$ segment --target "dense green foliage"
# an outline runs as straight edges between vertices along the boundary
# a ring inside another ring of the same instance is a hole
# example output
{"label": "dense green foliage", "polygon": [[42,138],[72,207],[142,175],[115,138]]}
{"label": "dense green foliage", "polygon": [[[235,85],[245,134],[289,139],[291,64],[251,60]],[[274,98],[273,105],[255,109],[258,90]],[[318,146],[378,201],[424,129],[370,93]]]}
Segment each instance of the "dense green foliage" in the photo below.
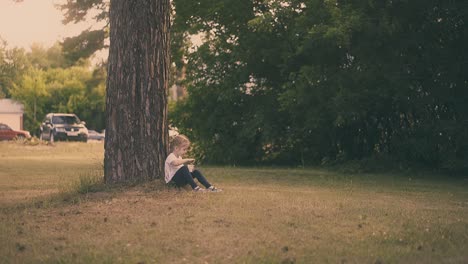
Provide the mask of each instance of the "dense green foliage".
{"label": "dense green foliage", "polygon": [[76,113],[82,120],[87,122],[87,127],[99,130],[104,129],[105,87],[106,74],[104,66],[90,67],[89,61],[84,59],[72,60],[68,59],[63,51],[61,45],[57,44],[47,49],[39,45],[33,45],[30,52],[18,48],[8,49],[6,45],[0,46],[0,95],[13,98],[23,103],[25,107],[24,122],[24,128],[34,134],[38,133],[40,124],[46,114],[52,112]]}
{"label": "dense green foliage", "polygon": [[467,6],[463,1],[335,1],[310,0],[306,1],[230,0],[217,1],[207,0],[193,1],[175,0],[175,18],[173,31],[205,34],[204,43],[195,51],[188,54],[187,77],[188,98],[177,105],[172,113],[172,122],[196,141],[199,153],[208,162],[238,164],[265,162],[307,164],[385,157],[396,160],[414,162],[437,168],[468,169],[468,109],[465,105],[468,100],[468,53],[464,50],[468,43]]}
{"label": "dense green foliage", "polygon": [[9,97],[9,87],[11,87],[15,80],[17,80],[26,71],[27,59],[24,50],[18,48],[8,49],[7,46],[7,42],[0,37],[0,99],[2,98]]}

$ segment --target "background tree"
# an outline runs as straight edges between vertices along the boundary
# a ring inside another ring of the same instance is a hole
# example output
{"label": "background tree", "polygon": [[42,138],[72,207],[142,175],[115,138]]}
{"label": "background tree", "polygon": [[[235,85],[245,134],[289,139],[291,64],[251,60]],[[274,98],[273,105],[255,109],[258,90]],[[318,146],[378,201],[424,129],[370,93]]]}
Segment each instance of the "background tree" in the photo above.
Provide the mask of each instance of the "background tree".
{"label": "background tree", "polygon": [[164,175],[164,165],[167,149],[168,136],[167,111],[167,96],[166,92],[169,74],[169,28],[170,24],[169,13],[170,9],[169,0],[150,0],[132,1],[112,0],[110,7],[110,48],[109,53],[106,104],[106,132],[104,169],[106,182],[117,182],[158,178]]}
{"label": "background tree", "polygon": [[40,124],[40,121],[44,115],[44,108],[42,107],[45,103],[49,95],[46,86],[44,76],[44,72],[41,70],[33,68],[24,75],[22,77],[19,84],[14,84],[12,89],[10,91],[12,97],[20,101],[24,104],[26,115],[30,118],[25,118],[25,124],[24,124],[26,128],[38,128]]}
{"label": "background tree", "polygon": [[0,99],[4,98],[6,95],[6,90],[7,90],[4,79],[8,76],[7,71],[6,52],[6,42],[2,39],[0,37]]}
{"label": "background tree", "polygon": [[49,112],[65,112],[76,113],[81,119],[86,121],[88,128],[97,130],[101,130],[105,128],[104,116],[105,114],[105,80],[106,76],[102,67],[91,70],[87,67],[73,66],[75,67],[65,68],[50,69],[46,71],[47,87],[50,97],[47,103],[44,107]]}
{"label": "background tree", "polygon": [[13,48],[9,49],[4,47],[1,52],[3,59],[0,63],[1,72],[0,83],[4,96],[15,99],[23,103],[25,107],[24,120],[24,128],[37,136],[40,122],[48,112],[70,112],[74,113],[87,122],[87,126],[91,129],[101,130],[105,128],[105,89],[106,73],[103,65],[91,67],[89,60],[81,59],[73,67],[66,59],[59,43],[47,49],[39,45],[33,45],[32,51],[27,52],[23,49]]}
{"label": "background tree", "polygon": [[29,62],[34,67],[39,69],[46,70],[52,68],[66,68],[72,66],[72,63],[66,59],[63,52],[62,47],[57,41],[52,47],[46,48],[40,44],[34,43],[31,46],[31,51],[26,54]]}
{"label": "background tree", "polygon": [[22,75],[26,73],[30,68],[30,63],[27,57],[24,49],[20,48],[7,48],[7,42],[0,37],[0,98],[5,97],[10,97],[9,89],[11,89],[14,83],[19,82]]}
{"label": "background tree", "polygon": [[97,51],[108,48],[106,41],[109,36],[109,0],[90,0],[82,1],[68,0],[59,6],[64,13],[63,23],[66,24],[73,23],[77,23],[91,19],[101,26],[94,29],[87,29],[76,36],[67,38],[61,43],[64,49],[65,57],[72,62],[76,62],[82,59],[88,59]]}
{"label": "background tree", "polygon": [[438,168],[467,169],[468,150],[466,136],[467,112],[460,102],[468,99],[467,78],[467,53],[462,50],[468,42],[467,11],[465,3],[454,1],[443,2],[437,1],[326,1],[318,0],[296,1],[240,1],[226,0],[214,2],[210,0],[196,1],[174,0],[175,12],[174,29],[193,34],[200,33],[205,35],[204,44],[188,55],[187,81],[189,96],[185,101],[178,103],[170,120],[184,132],[190,134],[200,146],[200,154],[208,162],[242,164],[268,162],[294,164],[317,164],[330,162],[388,158]]}
{"label": "background tree", "polygon": [[[7,48],[6,42],[0,39],[0,98],[11,97],[22,102],[25,106],[24,127],[37,135],[40,121],[47,112],[71,112],[75,113],[87,122],[88,128],[99,130],[105,129],[105,92],[106,70],[107,64],[91,65],[89,57],[95,52],[96,45],[90,45],[94,40],[86,40],[82,43],[70,37],[62,43],[55,43],[52,47],[46,48],[39,44],[32,44],[30,52],[20,48]],[[36,94],[37,90],[30,90],[35,86],[28,84],[33,79],[41,82],[40,94]],[[82,1],[70,1],[66,3],[72,6],[86,4]],[[105,25],[102,29],[104,35]],[[92,36],[98,36],[102,34],[95,34]],[[37,100],[29,100],[34,97]],[[91,54],[88,49],[92,49]]]}

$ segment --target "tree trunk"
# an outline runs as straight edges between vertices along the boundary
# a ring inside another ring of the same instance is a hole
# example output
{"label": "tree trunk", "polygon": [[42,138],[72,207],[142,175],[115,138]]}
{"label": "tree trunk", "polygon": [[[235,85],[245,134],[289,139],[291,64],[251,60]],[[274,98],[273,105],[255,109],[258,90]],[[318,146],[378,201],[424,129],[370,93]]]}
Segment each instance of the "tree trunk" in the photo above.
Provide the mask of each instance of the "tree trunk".
{"label": "tree trunk", "polygon": [[106,136],[105,143],[104,176],[106,183],[147,180],[157,178],[164,177],[164,163],[167,152],[168,140],[167,107],[167,91],[170,59],[169,54],[169,32],[170,22],[169,13],[170,9],[169,0],[111,0],[110,9],[110,45],[108,67],[106,102]]}

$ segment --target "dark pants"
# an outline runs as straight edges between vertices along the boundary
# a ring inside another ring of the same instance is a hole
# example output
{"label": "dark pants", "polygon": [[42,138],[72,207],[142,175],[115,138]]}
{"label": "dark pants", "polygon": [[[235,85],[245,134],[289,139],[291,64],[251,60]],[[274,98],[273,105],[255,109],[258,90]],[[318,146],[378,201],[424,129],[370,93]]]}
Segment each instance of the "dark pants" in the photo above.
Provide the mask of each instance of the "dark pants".
{"label": "dark pants", "polygon": [[177,187],[182,187],[188,184],[192,187],[192,189],[196,188],[197,184],[195,183],[194,178],[196,178],[205,188],[209,188],[211,185],[207,180],[202,174],[199,170],[195,170],[192,172],[189,171],[188,167],[185,165],[179,169],[175,174],[171,180],[171,182],[175,183]]}

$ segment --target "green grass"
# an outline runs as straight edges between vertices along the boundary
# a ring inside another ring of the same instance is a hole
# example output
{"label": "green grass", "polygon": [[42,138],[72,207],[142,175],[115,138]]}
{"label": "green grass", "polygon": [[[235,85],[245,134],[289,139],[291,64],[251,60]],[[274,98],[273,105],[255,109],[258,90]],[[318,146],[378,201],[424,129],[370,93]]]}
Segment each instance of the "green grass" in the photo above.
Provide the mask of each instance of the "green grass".
{"label": "green grass", "polygon": [[0,263],[291,263],[468,263],[468,182],[466,177],[453,178],[441,175],[407,174],[346,174],[313,168],[268,168],[200,167],[208,179],[223,189],[222,193],[195,193],[166,188],[159,180],[135,186],[103,186],[102,181],[103,143],[58,143],[53,146],[42,145],[30,146],[0,141]]}

